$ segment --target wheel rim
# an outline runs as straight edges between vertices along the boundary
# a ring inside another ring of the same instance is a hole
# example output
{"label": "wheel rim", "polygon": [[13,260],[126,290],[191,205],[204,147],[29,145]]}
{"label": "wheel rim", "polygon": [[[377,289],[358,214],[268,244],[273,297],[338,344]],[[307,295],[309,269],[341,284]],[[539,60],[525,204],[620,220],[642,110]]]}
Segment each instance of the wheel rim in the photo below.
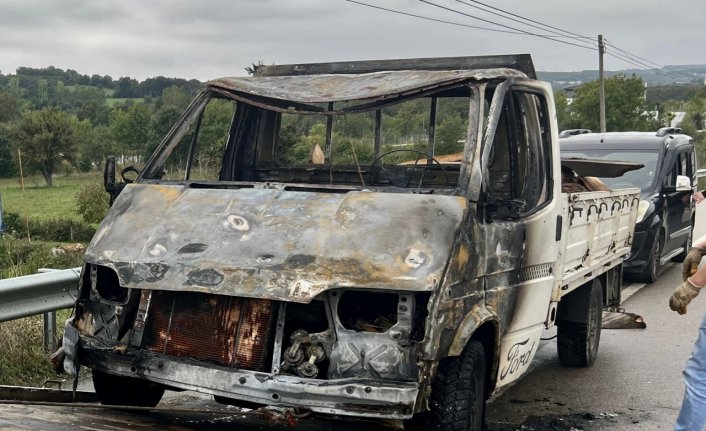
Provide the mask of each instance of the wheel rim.
{"label": "wheel rim", "polygon": [[662,239],[661,241],[661,234],[656,241],[651,264],[651,273],[656,277],[657,277],[660,265],[661,253],[661,248]]}

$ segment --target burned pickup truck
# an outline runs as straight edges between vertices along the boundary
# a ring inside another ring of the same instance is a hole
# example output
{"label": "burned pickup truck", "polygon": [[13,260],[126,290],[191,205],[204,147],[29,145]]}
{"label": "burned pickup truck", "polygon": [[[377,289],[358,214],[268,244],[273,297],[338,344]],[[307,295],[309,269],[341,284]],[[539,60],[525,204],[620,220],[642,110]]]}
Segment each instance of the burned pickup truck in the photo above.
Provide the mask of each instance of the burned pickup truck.
{"label": "burned pickup truck", "polygon": [[[598,354],[602,306],[619,302],[622,260],[630,249],[639,198],[637,189],[562,193],[557,129],[551,86],[536,80],[529,55],[262,66],[251,76],[210,80],[133,180],[116,183],[114,163],[106,164],[106,186],[115,201],[87,249],[74,315],[65,323],[65,370],[75,375],[81,366],[91,367],[98,397],[106,404],[155,406],[166,389],[200,391],[228,404],[299,409],[316,413],[399,420],[415,418],[434,429],[481,429],[487,397],[496,389],[517,379],[529,368],[544,328],[558,325],[558,353],[562,364],[589,366]],[[589,176],[590,167],[576,165],[574,171]]]}

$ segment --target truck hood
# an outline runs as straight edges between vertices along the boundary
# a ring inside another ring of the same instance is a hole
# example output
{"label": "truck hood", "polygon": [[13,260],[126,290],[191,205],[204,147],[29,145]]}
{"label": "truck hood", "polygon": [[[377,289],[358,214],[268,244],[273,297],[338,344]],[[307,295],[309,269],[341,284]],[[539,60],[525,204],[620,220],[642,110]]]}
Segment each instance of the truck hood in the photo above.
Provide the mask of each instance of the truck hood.
{"label": "truck hood", "polygon": [[122,286],[130,288],[188,291],[299,302],[308,302],[327,289],[346,287],[420,291],[435,289],[440,282],[456,235],[467,208],[467,201],[461,197],[360,191],[341,193],[304,192],[265,188],[216,189],[179,185],[132,184],[125,187],[96,233],[86,252],[86,261],[115,269]]}

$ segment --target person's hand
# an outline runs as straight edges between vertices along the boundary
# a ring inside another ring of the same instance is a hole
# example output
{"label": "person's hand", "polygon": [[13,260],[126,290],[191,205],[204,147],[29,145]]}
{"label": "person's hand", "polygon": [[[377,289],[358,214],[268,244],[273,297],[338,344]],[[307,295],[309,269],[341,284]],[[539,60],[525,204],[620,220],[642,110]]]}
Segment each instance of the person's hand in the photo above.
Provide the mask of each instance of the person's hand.
{"label": "person's hand", "polygon": [[694,202],[698,204],[699,203],[705,199],[705,198],[702,192],[697,192],[693,194],[693,198]]}
{"label": "person's hand", "polygon": [[683,262],[682,275],[684,280],[691,276],[695,273],[702,258],[706,253],[706,249],[701,247],[692,247],[685,258]]}
{"label": "person's hand", "polygon": [[699,293],[703,286],[697,286],[692,283],[690,278],[688,278],[676,288],[669,300],[669,307],[674,311],[681,315],[686,314],[687,312],[687,306]]}

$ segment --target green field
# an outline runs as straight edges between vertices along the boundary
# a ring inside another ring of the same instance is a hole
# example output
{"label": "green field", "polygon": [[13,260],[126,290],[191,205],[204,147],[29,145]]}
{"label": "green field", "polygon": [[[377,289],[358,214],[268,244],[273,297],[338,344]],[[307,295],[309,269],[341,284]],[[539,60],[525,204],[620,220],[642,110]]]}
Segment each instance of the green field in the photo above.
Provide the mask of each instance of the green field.
{"label": "green field", "polygon": [[25,188],[23,192],[18,179],[0,179],[0,194],[2,198],[3,210],[7,212],[14,212],[19,214],[24,218],[25,214],[31,219],[38,219],[69,218],[77,221],[81,219],[75,210],[74,196],[80,187],[91,182],[98,182],[102,180],[99,173],[93,174],[77,175],[54,177],[54,187],[50,188],[46,187],[41,176],[33,176],[25,179]]}
{"label": "green field", "polygon": [[106,104],[111,108],[124,103],[127,101],[131,101],[135,103],[136,104],[144,103],[144,98],[107,98],[106,100]]}

